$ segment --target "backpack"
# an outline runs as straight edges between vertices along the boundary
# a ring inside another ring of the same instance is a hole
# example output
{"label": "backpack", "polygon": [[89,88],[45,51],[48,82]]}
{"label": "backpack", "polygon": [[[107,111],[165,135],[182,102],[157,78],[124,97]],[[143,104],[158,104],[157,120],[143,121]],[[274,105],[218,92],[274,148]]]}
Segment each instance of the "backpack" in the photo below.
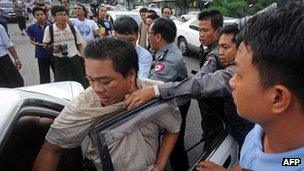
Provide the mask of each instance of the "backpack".
{"label": "backpack", "polygon": [[[53,44],[54,42],[54,33],[53,24],[50,24],[49,27],[50,36],[51,40],[49,43],[49,44]],[[78,46],[77,43],[77,38],[75,29],[73,25],[69,24],[69,26],[71,30],[74,37],[75,43],[76,46],[78,51],[80,51]]]}

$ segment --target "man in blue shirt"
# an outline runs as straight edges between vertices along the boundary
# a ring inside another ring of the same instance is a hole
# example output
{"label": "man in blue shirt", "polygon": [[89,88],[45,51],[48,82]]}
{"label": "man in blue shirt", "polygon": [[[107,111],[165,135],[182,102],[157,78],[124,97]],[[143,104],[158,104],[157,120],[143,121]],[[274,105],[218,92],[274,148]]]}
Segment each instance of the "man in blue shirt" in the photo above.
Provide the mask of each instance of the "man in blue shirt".
{"label": "man in blue shirt", "polygon": [[[236,58],[236,63],[235,74],[230,81],[232,92],[239,116],[256,123],[255,127],[248,134],[242,147],[239,166],[235,170],[247,169],[252,170],[274,170],[279,171],[304,170],[304,76],[304,45],[304,40],[302,35],[304,34],[304,5],[293,3],[275,10],[270,13],[264,13],[254,17],[249,21],[244,31],[244,41],[240,46]],[[197,170],[223,170],[225,169],[209,161],[203,161],[198,165]]]}
{"label": "man in blue shirt", "polygon": [[114,25],[115,38],[116,37],[126,41],[130,43],[134,46],[136,51],[138,55],[138,66],[139,64],[138,77],[141,78],[147,78],[149,77],[152,63],[152,56],[149,51],[145,49],[139,45],[137,45],[138,35],[138,31],[139,31],[137,22],[131,17],[127,16],[123,16],[115,20]]}
{"label": "man in blue shirt", "polygon": [[34,45],[35,45],[35,56],[38,60],[39,73],[40,77],[40,83],[48,83],[51,81],[50,76],[50,67],[54,73],[54,62],[53,55],[47,50],[43,48],[43,43],[42,43],[44,32],[45,27],[50,24],[47,20],[46,13],[44,9],[40,7],[34,7],[32,12],[34,16],[37,20],[37,22],[29,26],[27,31],[30,38],[30,43]]}
{"label": "man in blue shirt", "polygon": [[[20,60],[14,47],[14,45],[9,38],[7,33],[2,25],[0,25],[0,87],[10,87],[10,88],[23,86],[24,84],[23,79],[18,71],[21,67],[22,66]],[[14,59],[15,64],[12,61],[9,55],[9,53],[11,54]]]}

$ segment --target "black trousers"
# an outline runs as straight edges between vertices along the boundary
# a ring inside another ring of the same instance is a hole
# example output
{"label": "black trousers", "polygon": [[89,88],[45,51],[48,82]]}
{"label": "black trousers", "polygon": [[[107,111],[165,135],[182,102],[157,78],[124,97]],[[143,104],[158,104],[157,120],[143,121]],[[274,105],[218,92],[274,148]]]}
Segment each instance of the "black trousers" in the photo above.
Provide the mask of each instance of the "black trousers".
{"label": "black trousers", "polygon": [[51,79],[50,74],[50,70],[51,68],[54,74],[55,68],[55,66],[53,57],[51,58],[38,58],[39,75],[40,77],[40,84],[46,83],[50,83]]}
{"label": "black trousers", "polygon": [[24,82],[19,72],[10,58],[9,55],[5,55],[5,56],[0,57],[0,87],[7,87],[11,88],[24,86]]}
{"label": "black trousers", "polygon": [[184,138],[186,126],[186,122],[187,114],[191,103],[190,99],[189,102],[188,102],[183,105],[179,106],[179,108],[181,115],[182,121],[178,139],[172,152],[170,158],[170,163],[173,170],[174,171],[186,171],[189,167],[189,163],[187,154],[185,149],[184,142]]}
{"label": "black trousers", "polygon": [[26,29],[26,21],[25,17],[21,16],[17,16],[19,17],[16,17],[16,20],[18,24],[18,26],[20,30],[21,31],[25,29]]}
{"label": "black trousers", "polygon": [[77,55],[73,57],[55,57],[55,82],[62,81],[75,81],[81,83],[84,88],[87,88],[89,85],[85,77],[84,60],[83,58],[78,55]]}

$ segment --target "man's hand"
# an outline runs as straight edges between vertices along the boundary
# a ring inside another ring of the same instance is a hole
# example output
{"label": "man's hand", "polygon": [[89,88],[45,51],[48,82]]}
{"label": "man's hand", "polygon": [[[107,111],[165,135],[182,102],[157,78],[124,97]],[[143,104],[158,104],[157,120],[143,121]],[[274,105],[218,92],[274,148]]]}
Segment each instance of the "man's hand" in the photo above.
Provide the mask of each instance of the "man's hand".
{"label": "man's hand", "polygon": [[15,65],[17,69],[17,70],[21,69],[22,65],[19,59],[15,59]]}
{"label": "man's hand", "polygon": [[199,171],[226,171],[226,169],[225,168],[218,165],[213,162],[209,161],[202,161],[196,166],[196,170]]}
{"label": "man's hand", "polygon": [[136,91],[129,95],[126,95],[126,96],[123,102],[124,107],[128,109],[126,110],[129,110],[137,106],[138,106],[144,102],[148,101],[155,97],[154,89],[153,86],[149,86],[142,89]]}

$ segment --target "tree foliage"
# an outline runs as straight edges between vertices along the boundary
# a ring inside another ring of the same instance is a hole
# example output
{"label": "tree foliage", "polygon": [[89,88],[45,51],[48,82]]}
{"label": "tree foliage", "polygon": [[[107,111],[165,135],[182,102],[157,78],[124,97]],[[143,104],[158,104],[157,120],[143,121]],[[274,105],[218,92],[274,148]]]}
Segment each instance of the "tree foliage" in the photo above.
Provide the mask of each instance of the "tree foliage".
{"label": "tree foliage", "polygon": [[212,9],[216,9],[220,11],[224,16],[235,17],[239,18],[242,17],[249,15],[255,14],[257,12],[263,9],[273,3],[277,1],[275,0],[213,0],[213,1],[210,7]]}

